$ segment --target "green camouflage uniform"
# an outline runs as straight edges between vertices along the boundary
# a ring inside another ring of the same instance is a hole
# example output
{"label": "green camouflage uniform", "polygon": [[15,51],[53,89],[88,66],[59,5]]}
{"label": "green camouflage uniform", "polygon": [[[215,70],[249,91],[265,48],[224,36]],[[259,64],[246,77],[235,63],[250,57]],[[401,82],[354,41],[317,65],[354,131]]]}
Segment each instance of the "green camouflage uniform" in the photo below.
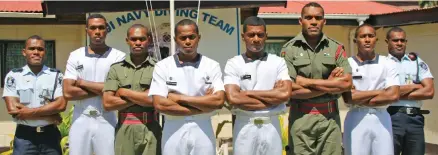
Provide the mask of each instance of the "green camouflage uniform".
{"label": "green camouflage uniform", "polygon": [[[119,121],[116,128],[115,143],[115,155],[161,155],[161,142],[162,130],[159,124],[156,120],[146,123],[147,122],[133,124],[127,123],[124,124],[121,119],[121,113],[138,113],[147,112],[154,113],[154,107],[145,107],[135,104],[134,105],[119,111]],[[104,87],[104,91],[112,91],[116,92],[119,88],[125,88],[141,92],[145,91],[150,88],[154,66],[156,62],[153,58],[149,57],[139,66],[135,66],[131,60],[131,56],[128,54],[124,61],[119,62],[112,65],[108,74]],[[138,120],[145,119],[143,115],[143,118],[134,117],[128,118],[131,120]],[[147,118],[150,115],[146,115]]]}
{"label": "green camouflage uniform", "polygon": [[[291,98],[290,103],[291,109],[289,117],[289,147],[290,149],[289,154],[295,154],[299,155],[303,154],[322,155],[340,155],[342,151],[342,139],[340,125],[339,111],[337,107],[335,112],[324,114],[310,114],[297,110],[298,106],[307,103],[317,103],[326,104],[330,101],[335,101],[336,106],[340,95],[324,94],[324,95],[308,99],[297,99]],[[342,67],[345,73],[351,73],[351,68],[348,62],[346,54],[343,45],[332,39],[324,35],[314,50],[308,45],[302,33],[300,33],[293,39],[285,44],[282,49],[282,54],[283,55],[289,70],[289,74],[294,81],[298,75],[306,78],[317,79],[327,79],[335,67]]]}

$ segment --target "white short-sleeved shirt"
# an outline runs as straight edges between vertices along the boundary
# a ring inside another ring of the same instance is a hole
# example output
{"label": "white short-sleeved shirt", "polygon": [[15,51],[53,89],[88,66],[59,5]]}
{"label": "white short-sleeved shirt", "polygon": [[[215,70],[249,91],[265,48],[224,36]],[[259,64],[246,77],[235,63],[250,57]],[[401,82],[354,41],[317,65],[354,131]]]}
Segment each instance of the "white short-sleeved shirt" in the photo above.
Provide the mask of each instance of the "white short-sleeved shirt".
{"label": "white short-sleeved shirt", "polygon": [[[428,66],[423,60],[418,57],[418,64],[417,66],[417,61],[412,61],[414,60],[409,59],[408,55],[404,55],[401,60],[402,61],[399,60],[395,57],[390,54],[389,53],[388,58],[388,59],[395,62],[397,66],[397,68],[399,75],[399,80],[401,85],[405,85],[417,83],[421,83],[422,80],[428,78],[433,78]],[[421,108],[422,104],[423,104],[421,100],[416,101],[414,100],[399,100],[399,101],[395,103],[390,105],[391,106],[399,106],[414,107]],[[417,72],[418,74],[418,81],[416,81],[417,79]]]}
{"label": "white short-sleeved shirt", "polygon": [[[63,74],[59,70],[55,69],[51,69],[45,66],[42,68],[41,72],[36,75],[32,72],[27,65],[21,68],[14,69],[7,74],[5,78],[3,97],[17,97],[20,99],[20,103],[24,105],[29,108],[37,108],[43,106],[49,102],[46,98],[52,100],[63,95],[62,90],[62,80]],[[50,124],[47,120],[25,120],[25,121],[14,119],[15,123],[31,126],[45,126]]]}
{"label": "white short-sleeved shirt", "polygon": [[[218,91],[224,91],[221,68],[219,63],[205,56],[198,54],[197,61],[193,63],[189,62],[179,63],[179,60],[177,54],[164,59],[160,61],[155,65],[153,75],[153,79],[149,91],[149,96],[158,95],[167,98],[169,92],[174,92],[185,95],[190,96],[205,96],[207,89],[212,88],[214,89],[214,93]],[[207,114],[203,114],[203,116],[210,116],[214,114],[214,112]]]}
{"label": "white short-sleeved shirt", "polygon": [[[395,62],[388,60],[388,58],[384,56],[376,54],[376,58],[373,60],[368,60],[361,63],[355,56],[348,58],[348,60],[352,69],[353,84],[357,90],[361,91],[382,90],[392,86],[400,85],[399,78],[399,74],[398,74]],[[387,108],[388,105],[384,106],[376,107],[377,108]]]}
{"label": "white short-sleeved shirt", "polygon": [[[124,60],[126,54],[123,52],[113,48],[111,48],[102,55],[94,54],[89,54],[88,47],[82,47],[70,53],[70,55],[67,61],[66,69],[64,79],[71,79],[76,80],[79,78],[89,81],[94,82],[105,82],[106,77],[111,65],[117,62]],[[102,96],[97,96],[95,97],[89,98],[78,101],[75,106],[75,110],[82,111],[87,114],[90,110],[95,110],[99,112],[103,112],[102,101]]]}
{"label": "white short-sleeved shirt", "polygon": [[[264,53],[264,56],[259,59],[255,60],[251,60],[244,54],[235,56],[227,61],[224,71],[224,85],[233,84],[239,86],[241,90],[272,90],[276,82],[280,80],[291,80],[288,73],[288,69],[284,60],[284,59],[275,55],[271,54]],[[286,108],[286,104],[280,104],[280,105],[263,110],[257,111],[247,111],[239,109],[233,109],[232,112],[236,114],[242,112],[246,114],[260,114],[279,113],[283,112]]]}

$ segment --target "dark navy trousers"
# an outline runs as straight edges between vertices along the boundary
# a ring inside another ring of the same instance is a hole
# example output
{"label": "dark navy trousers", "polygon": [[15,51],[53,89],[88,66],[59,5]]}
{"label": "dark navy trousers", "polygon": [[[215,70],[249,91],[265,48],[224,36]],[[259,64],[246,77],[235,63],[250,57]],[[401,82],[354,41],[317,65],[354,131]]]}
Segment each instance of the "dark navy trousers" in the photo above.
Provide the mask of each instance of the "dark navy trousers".
{"label": "dark navy trousers", "polygon": [[42,129],[43,132],[37,132],[37,128],[18,124],[16,130],[13,145],[13,155],[61,155],[62,153],[60,143],[61,139],[61,135],[56,125],[51,125],[47,126]]}

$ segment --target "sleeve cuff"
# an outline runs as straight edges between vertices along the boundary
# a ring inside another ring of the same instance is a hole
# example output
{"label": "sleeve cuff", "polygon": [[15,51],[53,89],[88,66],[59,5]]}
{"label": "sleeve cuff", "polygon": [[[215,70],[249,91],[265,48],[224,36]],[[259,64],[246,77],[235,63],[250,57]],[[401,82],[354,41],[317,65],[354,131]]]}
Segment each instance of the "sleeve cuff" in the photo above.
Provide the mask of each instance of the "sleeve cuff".
{"label": "sleeve cuff", "polygon": [[115,80],[109,80],[105,82],[103,90],[102,90],[103,92],[108,91],[117,91],[119,87],[118,82]]}

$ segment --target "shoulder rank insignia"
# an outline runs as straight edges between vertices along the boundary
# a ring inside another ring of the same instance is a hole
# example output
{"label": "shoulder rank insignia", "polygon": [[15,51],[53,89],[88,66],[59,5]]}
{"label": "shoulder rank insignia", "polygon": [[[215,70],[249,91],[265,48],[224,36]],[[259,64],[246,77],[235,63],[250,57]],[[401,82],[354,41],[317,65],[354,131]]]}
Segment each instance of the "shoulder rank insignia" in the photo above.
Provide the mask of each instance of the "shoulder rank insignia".
{"label": "shoulder rank insignia", "polygon": [[414,52],[410,52],[408,55],[409,59],[413,61],[416,61],[418,57],[418,54]]}
{"label": "shoulder rank insignia", "polygon": [[11,70],[11,71],[15,73],[19,73],[23,71],[23,68],[15,68]]}

